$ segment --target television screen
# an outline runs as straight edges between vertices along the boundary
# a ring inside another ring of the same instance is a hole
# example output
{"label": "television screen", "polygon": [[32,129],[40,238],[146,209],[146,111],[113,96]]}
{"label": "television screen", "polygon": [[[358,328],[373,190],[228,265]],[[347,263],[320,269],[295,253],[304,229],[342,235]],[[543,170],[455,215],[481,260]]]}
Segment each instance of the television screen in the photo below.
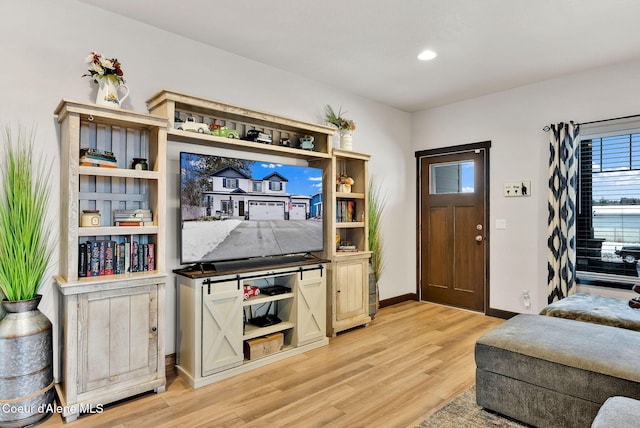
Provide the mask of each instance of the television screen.
{"label": "television screen", "polygon": [[181,172],[180,208],[181,236],[181,263],[198,263],[306,253],[323,250],[322,191],[322,169],[305,166],[280,164],[243,159],[182,152],[180,156]]}

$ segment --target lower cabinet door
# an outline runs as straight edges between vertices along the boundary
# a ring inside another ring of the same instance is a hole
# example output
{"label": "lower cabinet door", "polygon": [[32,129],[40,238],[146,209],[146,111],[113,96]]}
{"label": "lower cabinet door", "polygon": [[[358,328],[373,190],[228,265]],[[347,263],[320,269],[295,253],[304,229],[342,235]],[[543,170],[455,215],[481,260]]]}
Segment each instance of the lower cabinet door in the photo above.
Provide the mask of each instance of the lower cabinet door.
{"label": "lower cabinet door", "polygon": [[296,290],[296,337],[298,346],[324,338],[326,335],[326,270],[317,269],[304,272],[301,279],[297,279]]}
{"label": "lower cabinet door", "polygon": [[243,351],[243,329],[242,311],[243,293],[238,287],[238,281],[229,281],[220,283],[214,283],[209,287],[202,287],[202,326],[206,326],[202,331],[202,376],[206,376],[219,371],[242,364],[244,358]]}
{"label": "lower cabinet door", "polygon": [[158,285],[146,285],[127,289],[99,291],[80,295],[78,305],[78,394],[144,377],[151,378],[157,375],[158,363]]}
{"label": "lower cabinet door", "polygon": [[367,306],[368,302],[367,297],[368,290],[365,290],[365,283],[368,287],[368,259],[360,259],[362,260],[342,261],[336,264],[335,304],[336,308],[336,320],[339,321],[362,315],[367,313]]}

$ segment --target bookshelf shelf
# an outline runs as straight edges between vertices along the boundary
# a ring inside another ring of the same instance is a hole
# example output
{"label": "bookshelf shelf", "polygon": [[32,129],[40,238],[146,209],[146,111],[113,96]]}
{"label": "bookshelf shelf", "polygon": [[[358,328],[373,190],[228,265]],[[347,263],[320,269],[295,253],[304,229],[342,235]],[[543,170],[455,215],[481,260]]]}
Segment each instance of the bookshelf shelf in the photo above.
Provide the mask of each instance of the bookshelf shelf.
{"label": "bookshelf shelf", "polygon": [[159,230],[158,226],[102,226],[98,227],[78,227],[78,236],[81,237],[106,236],[117,236],[140,235],[157,235]]}

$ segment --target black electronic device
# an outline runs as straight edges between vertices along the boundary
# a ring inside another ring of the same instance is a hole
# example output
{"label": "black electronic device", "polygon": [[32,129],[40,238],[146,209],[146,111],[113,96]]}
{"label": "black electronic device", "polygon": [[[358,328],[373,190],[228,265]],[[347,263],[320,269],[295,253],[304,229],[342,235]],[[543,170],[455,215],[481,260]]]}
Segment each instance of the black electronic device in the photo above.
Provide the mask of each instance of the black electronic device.
{"label": "black electronic device", "polygon": [[280,285],[276,285],[272,286],[269,286],[260,288],[260,293],[262,294],[271,296],[276,295],[282,294],[289,293],[291,292],[291,288]]}
{"label": "black electronic device", "polygon": [[270,314],[266,314],[266,315],[255,317],[248,320],[250,324],[260,327],[265,327],[277,324],[282,322],[276,315]]}
{"label": "black electronic device", "polygon": [[[275,313],[271,313],[272,302],[270,302],[264,315],[257,316],[249,318],[248,321],[251,324],[260,327],[265,327],[277,324],[283,321],[278,318]],[[275,311],[277,314],[277,301],[275,304]]]}

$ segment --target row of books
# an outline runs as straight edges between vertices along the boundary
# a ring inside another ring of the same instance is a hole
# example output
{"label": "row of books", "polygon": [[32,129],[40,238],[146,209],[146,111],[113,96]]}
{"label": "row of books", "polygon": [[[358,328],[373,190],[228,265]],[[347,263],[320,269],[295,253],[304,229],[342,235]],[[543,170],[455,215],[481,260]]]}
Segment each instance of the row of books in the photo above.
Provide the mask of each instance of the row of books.
{"label": "row of books", "polygon": [[116,158],[112,152],[88,148],[81,148],[80,151],[80,157],[79,161],[81,166],[90,166],[99,167],[116,168],[118,167]]}
{"label": "row of books", "polygon": [[126,238],[123,242],[119,243],[113,240],[90,240],[79,244],[79,254],[78,277],[88,277],[139,272],[151,271],[155,270],[155,244],[151,243],[147,244],[140,244],[132,239]]}
{"label": "row of books", "polygon": [[336,222],[354,222],[358,221],[355,201],[351,200],[338,200],[336,208]]}

